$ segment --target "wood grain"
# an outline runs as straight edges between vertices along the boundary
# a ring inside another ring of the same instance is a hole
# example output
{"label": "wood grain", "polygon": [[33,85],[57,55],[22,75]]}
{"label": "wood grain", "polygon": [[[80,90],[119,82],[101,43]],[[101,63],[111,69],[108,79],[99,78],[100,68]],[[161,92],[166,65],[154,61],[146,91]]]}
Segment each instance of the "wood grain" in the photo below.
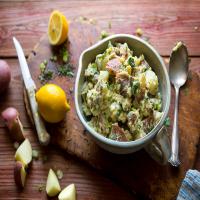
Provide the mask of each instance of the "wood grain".
{"label": "wood grain", "polygon": [[[12,81],[9,90],[4,94],[0,96],[0,113],[6,106],[15,106],[20,112],[21,120],[26,129],[26,133],[35,149],[39,149],[42,153],[47,154],[49,158],[47,162],[43,164],[41,160],[33,162],[30,172],[26,188],[23,192],[19,192],[14,184],[13,177],[13,159],[14,151],[13,146],[6,134],[2,120],[0,120],[0,199],[48,199],[43,191],[41,194],[37,189],[38,184],[45,183],[47,174],[49,167],[58,167],[64,171],[64,177],[61,181],[61,185],[63,186],[74,181],[78,187],[78,199],[92,200],[103,199],[134,199],[129,195],[116,185],[117,182],[129,191],[135,188],[133,192],[139,191],[139,200],[148,195],[150,188],[147,188],[148,183],[142,182],[139,173],[133,176],[128,174],[126,176],[122,171],[133,171],[138,159],[142,156],[147,163],[141,166],[148,166],[142,171],[153,170],[159,170],[159,166],[150,167],[151,160],[144,151],[135,154],[134,159],[125,156],[114,163],[107,156],[107,166],[111,166],[113,170],[104,171],[105,175],[115,180],[116,184],[101,176],[92,168],[87,166],[82,162],[80,162],[64,152],[60,151],[54,146],[48,149],[41,149],[35,136],[35,132],[26,114],[23,101],[23,85],[17,59],[11,59],[16,57],[16,53],[12,41],[12,36],[16,36],[21,42],[27,56],[41,36],[46,32],[48,19],[50,12],[54,9],[58,9],[62,11],[71,22],[71,26],[78,32],[95,36],[95,40],[88,42],[88,38],[82,36],[77,40],[73,42],[78,44],[86,39],[86,43],[77,49],[77,59],[81,51],[89,46],[98,39],[101,30],[105,29],[109,32],[116,33],[120,32],[134,34],[136,27],[142,27],[145,37],[150,37],[150,41],[163,56],[169,56],[172,47],[177,40],[184,40],[189,48],[189,52],[192,57],[190,68],[193,71],[200,71],[200,43],[199,39],[200,35],[200,0],[187,1],[183,0],[174,1],[168,0],[163,0],[159,3],[155,0],[140,0],[142,1],[130,0],[123,1],[117,0],[83,1],[73,0],[64,1],[59,0],[53,1],[46,0],[42,1],[36,0],[14,0],[10,1],[4,0],[0,0],[0,58],[6,58],[12,69]],[[94,25],[86,23],[80,23],[79,16],[95,19],[97,23]],[[196,163],[194,167],[200,170],[200,147]],[[171,190],[170,180],[163,185]],[[189,141],[194,150],[193,138],[189,138]],[[182,90],[182,100],[187,97]],[[182,111],[187,114],[191,112],[191,109]],[[131,179],[134,179],[136,185],[131,185]],[[145,186],[141,191],[137,190],[140,186]],[[159,176],[166,176],[163,170]],[[156,193],[159,188],[155,186],[154,190]],[[111,30],[107,25],[111,22]],[[178,174],[183,177],[182,170]],[[103,152],[102,155],[108,155],[108,153]],[[173,169],[174,175],[178,173]],[[192,160],[191,156],[187,164]],[[187,122],[189,127],[191,122]],[[193,29],[197,26],[197,30]]]}
{"label": "wood grain", "polygon": [[[46,148],[42,148],[39,144],[35,135],[34,131],[31,129],[25,129],[26,135],[30,140],[33,148],[34,149],[38,150],[40,154],[39,159],[33,161],[28,173],[27,180],[25,187],[23,191],[19,191],[16,186],[14,182],[13,172],[14,162],[14,155],[15,151],[12,143],[9,138],[7,134],[7,130],[0,128],[0,184],[0,199],[28,199],[33,200],[44,199],[48,199],[45,190],[40,193],[38,189],[41,184],[44,185],[46,184],[46,180],[48,173],[49,168],[53,168],[55,170],[59,169],[63,171],[64,174],[62,179],[60,180],[61,188],[63,188],[71,183],[75,183],[77,189],[78,199],[90,200],[107,199],[130,200],[135,198],[129,194],[108,179],[100,175],[93,169],[74,159],[70,155],[65,154],[54,146]],[[47,157],[47,159],[44,163],[44,157]]]}
{"label": "wood grain", "polygon": [[[198,75],[195,73],[190,73],[190,77],[180,93],[179,125],[180,139],[180,157],[182,164],[178,169],[174,169],[169,165],[161,166],[154,162],[143,150],[136,153],[124,156],[122,155],[115,155],[102,150],[89,136],[77,116],[74,104],[74,96],[69,89],[74,86],[74,78],[55,76],[51,82],[61,86],[66,91],[71,107],[70,112],[68,112],[64,121],[58,124],[53,125],[47,124],[47,128],[51,135],[51,142],[57,145],[68,153],[77,157],[85,161],[97,169],[111,176],[131,190],[140,198],[171,200],[175,198],[178,192],[181,182],[184,177],[187,170],[193,168],[196,157],[197,148],[196,147],[199,141],[199,132],[200,126],[198,122],[200,118],[199,114],[200,110],[199,106],[200,102],[200,81]],[[42,86],[41,85],[37,78],[40,72],[38,67],[41,61],[49,57],[59,51],[60,46],[55,50],[50,47],[47,37],[43,36],[34,49],[35,54],[31,53],[28,59],[29,67],[33,78],[38,88]],[[81,47],[94,40],[95,36],[93,34],[87,35],[89,39],[83,42],[79,40],[80,34],[84,35],[86,33],[80,33],[75,32],[71,34],[67,43],[67,47],[71,57],[71,61],[74,66],[74,70],[76,73],[78,66],[78,58],[80,54]],[[172,90],[172,99],[170,109],[170,116],[172,117],[174,106],[174,90]],[[52,70],[56,70],[58,64],[54,62],[49,62],[49,66]],[[77,43],[73,43],[76,39],[80,41]],[[187,87],[188,94],[184,94]],[[170,127],[169,133],[171,133],[171,129]],[[148,166],[148,170],[146,170],[146,166]],[[193,115],[189,114],[193,112]]]}
{"label": "wood grain", "polygon": [[[143,0],[139,1],[133,0],[119,1],[108,1],[104,0],[100,1],[80,1],[70,0],[66,2],[57,0],[56,3],[51,1],[43,1],[39,2],[33,1],[12,1],[12,7],[10,1],[5,1],[0,3],[0,56],[16,56],[15,50],[13,47],[12,36],[16,36],[21,41],[27,56],[34,45],[47,30],[47,24],[50,13],[54,9],[58,9],[64,13],[71,22],[80,24],[79,17],[82,16],[95,19],[97,24],[89,26],[96,32],[98,37],[101,30],[105,29],[113,33],[125,33],[134,34],[137,27],[142,27],[145,37],[149,37],[151,42],[160,53],[162,55],[169,55],[172,47],[177,40],[183,40],[188,46],[190,55],[195,56],[200,55],[200,43],[199,39],[200,35],[200,22],[199,18],[200,14],[200,1],[185,1],[181,0],[177,1],[165,0],[159,3],[155,0]],[[110,21],[111,23],[111,29],[107,28]],[[199,29],[195,31],[194,26]]]}

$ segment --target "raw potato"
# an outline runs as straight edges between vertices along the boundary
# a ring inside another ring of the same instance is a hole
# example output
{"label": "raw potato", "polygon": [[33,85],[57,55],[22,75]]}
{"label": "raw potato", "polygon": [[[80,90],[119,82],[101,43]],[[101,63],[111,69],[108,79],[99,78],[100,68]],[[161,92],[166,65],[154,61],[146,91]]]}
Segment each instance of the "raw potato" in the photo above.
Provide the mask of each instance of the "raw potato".
{"label": "raw potato", "polygon": [[60,193],[58,197],[59,200],[76,200],[76,191],[75,184],[70,184],[70,185],[63,189]]}
{"label": "raw potato", "polygon": [[9,84],[11,80],[11,71],[9,66],[7,62],[3,60],[0,60],[0,87],[1,85],[0,89],[0,93],[3,93],[9,86]]}
{"label": "raw potato", "polygon": [[53,197],[57,195],[61,190],[60,185],[58,179],[56,175],[52,169],[50,169],[48,174],[46,186],[46,190],[47,194],[49,197]]}
{"label": "raw potato", "polygon": [[11,137],[14,141],[21,142],[25,139],[23,131],[23,127],[21,122],[19,118],[19,114],[17,110],[15,108],[11,107],[10,107],[6,109],[1,114],[6,126],[8,127],[9,131]]}
{"label": "raw potato", "polygon": [[15,164],[14,169],[14,177],[16,185],[20,188],[23,188],[25,184],[26,177],[26,173],[23,163],[19,161],[18,160]]}
{"label": "raw potato", "polygon": [[23,143],[19,146],[15,154],[15,160],[18,161],[22,162],[26,168],[27,166],[32,160],[32,148],[30,143],[28,139],[25,139]]}

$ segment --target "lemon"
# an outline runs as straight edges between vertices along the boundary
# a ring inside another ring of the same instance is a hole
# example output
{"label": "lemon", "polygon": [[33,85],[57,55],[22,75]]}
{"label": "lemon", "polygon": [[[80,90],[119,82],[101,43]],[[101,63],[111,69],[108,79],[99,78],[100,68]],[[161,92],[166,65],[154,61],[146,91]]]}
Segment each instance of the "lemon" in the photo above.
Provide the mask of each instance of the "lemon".
{"label": "lemon", "polygon": [[43,86],[36,92],[36,98],[38,105],[39,112],[44,119],[48,122],[52,123],[56,123],[64,119],[66,112],[67,111],[71,108],[70,107],[67,101],[65,93],[62,88],[54,84],[47,84]]}
{"label": "lemon", "polygon": [[48,26],[48,36],[50,44],[55,45],[59,45],[63,43],[67,38],[68,36],[69,24],[65,16],[60,12],[56,10],[51,13]]}

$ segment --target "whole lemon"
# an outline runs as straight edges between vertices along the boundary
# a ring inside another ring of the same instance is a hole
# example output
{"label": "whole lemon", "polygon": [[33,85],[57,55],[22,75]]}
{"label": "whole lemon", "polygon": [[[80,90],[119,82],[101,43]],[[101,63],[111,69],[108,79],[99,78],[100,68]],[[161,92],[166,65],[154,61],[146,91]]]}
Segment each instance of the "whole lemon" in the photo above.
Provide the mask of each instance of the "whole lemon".
{"label": "whole lemon", "polygon": [[66,98],[66,95],[62,88],[54,84],[46,84],[40,88],[36,93],[36,98],[38,105],[39,112],[44,119],[48,122],[52,123],[56,123],[64,119],[66,113],[70,108]]}

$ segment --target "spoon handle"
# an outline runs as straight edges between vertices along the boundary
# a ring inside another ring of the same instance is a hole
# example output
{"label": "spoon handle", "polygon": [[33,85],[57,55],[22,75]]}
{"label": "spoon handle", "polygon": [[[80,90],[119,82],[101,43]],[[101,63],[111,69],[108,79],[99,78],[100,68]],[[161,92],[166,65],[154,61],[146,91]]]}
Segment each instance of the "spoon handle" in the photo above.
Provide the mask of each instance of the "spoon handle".
{"label": "spoon handle", "polygon": [[178,124],[178,108],[179,92],[179,87],[176,87],[175,85],[175,106],[174,117],[174,121],[172,133],[172,138],[171,145],[172,149],[171,156],[169,160],[169,161],[173,166],[178,167],[180,165],[179,156],[179,141]]}

